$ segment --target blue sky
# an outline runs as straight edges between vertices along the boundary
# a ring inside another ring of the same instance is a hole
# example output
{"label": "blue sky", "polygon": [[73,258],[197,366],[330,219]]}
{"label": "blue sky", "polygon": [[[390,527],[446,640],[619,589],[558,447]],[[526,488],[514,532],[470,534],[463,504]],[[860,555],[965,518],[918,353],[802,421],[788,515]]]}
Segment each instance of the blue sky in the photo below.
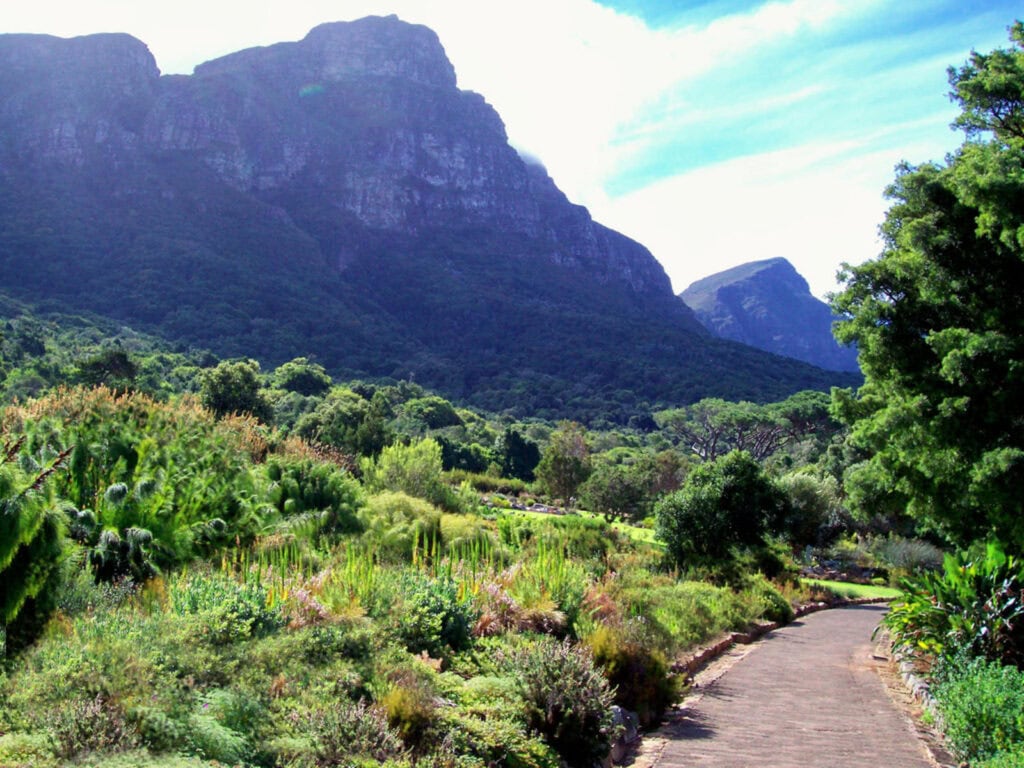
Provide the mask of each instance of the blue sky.
{"label": "blue sky", "polygon": [[971,51],[1007,46],[1007,27],[1022,14],[1021,2],[956,0],[601,0],[333,0],[179,0],[173,3],[146,3],[135,0],[35,0],[4,8],[0,31],[49,33],[65,36],[102,31],[126,31],[148,43],[164,73],[187,72],[197,63],[240,48],[299,38],[318,23],[389,13],[432,27],[439,35],[463,87],[481,93],[502,114],[513,146],[540,159],[571,200],[588,206],[595,218],[646,244],[667,270],[677,291],[704,275],[747,261],[778,256],[788,257],[820,296],[833,288],[840,262],[860,263],[878,254],[877,228],[887,207],[882,194],[897,162],[939,160],[961,141],[948,127],[956,112],[947,95],[946,67],[962,63]]}

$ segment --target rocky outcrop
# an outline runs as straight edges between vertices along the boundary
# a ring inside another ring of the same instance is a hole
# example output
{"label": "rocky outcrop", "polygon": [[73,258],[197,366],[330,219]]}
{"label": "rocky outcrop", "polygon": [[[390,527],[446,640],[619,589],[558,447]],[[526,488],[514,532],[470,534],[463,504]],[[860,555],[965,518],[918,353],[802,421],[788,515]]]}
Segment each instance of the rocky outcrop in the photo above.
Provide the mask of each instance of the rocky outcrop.
{"label": "rocky outcrop", "polygon": [[245,50],[202,64],[190,75],[161,76],[145,44],[123,34],[67,39],[0,34],[0,273],[17,296],[97,312],[220,354],[256,356],[269,364],[312,353],[336,375],[409,377],[490,408],[528,402],[556,416],[570,399],[591,400],[595,412],[620,403],[689,401],[707,395],[768,399],[836,382],[824,373],[713,339],[673,293],[663,268],[642,245],[593,221],[587,209],[570,203],[541,165],[526,161],[509,145],[502,119],[481,95],[458,89],[455,72],[434,32],[388,17],[317,26],[302,40]]}
{"label": "rocky outcrop", "polygon": [[858,372],[856,350],[839,345],[832,336],[831,327],[835,319],[828,305],[813,296],[806,281],[785,258],[777,258],[745,264],[710,276],[691,284],[680,296],[707,329],[720,337],[740,342],[766,351],[804,361],[830,370]]}

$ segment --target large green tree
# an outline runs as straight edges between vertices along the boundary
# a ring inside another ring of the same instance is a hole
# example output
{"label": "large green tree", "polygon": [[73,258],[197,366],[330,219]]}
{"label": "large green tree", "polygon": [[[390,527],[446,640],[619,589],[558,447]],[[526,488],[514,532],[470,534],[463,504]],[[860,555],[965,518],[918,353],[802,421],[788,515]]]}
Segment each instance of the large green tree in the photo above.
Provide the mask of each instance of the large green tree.
{"label": "large green tree", "polygon": [[593,470],[591,455],[587,440],[586,430],[578,423],[563,420],[551,435],[547,446],[535,471],[536,478],[550,495],[568,502],[575,496],[581,484],[587,480]]}
{"label": "large green tree", "polygon": [[836,327],[839,340],[857,343],[866,383],[857,393],[839,392],[835,412],[853,425],[851,440],[868,458],[848,470],[846,481],[852,502],[868,513],[876,505],[902,506],[958,543],[993,535],[1020,548],[1024,542],[1024,289],[1024,27],[1019,22],[1011,28],[1011,48],[986,54],[974,53],[963,67],[950,70],[951,96],[963,109],[955,125],[966,131],[966,142],[942,164],[902,165],[887,195],[893,202],[883,226],[884,250],[878,259],[841,271],[845,288],[834,299],[834,309],[847,318]]}
{"label": "large green tree", "polygon": [[701,465],[690,474],[681,489],[664,497],[655,505],[657,537],[666,544],[666,559],[674,566],[694,565],[704,561],[728,559],[732,547],[752,546],[761,542],[764,533],[777,531],[786,517],[787,499],[750,453],[734,451],[715,460]]}

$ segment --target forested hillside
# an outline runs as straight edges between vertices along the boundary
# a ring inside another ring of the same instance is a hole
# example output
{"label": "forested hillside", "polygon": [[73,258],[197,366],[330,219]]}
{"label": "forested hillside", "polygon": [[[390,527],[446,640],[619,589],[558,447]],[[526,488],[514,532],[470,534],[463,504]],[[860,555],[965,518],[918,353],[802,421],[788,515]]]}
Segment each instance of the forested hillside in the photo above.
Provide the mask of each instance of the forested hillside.
{"label": "forested hillside", "polygon": [[193,76],[160,77],[145,44],[123,34],[67,40],[42,36],[0,35],[0,262],[6,291],[51,311],[91,311],[181,345],[208,348],[220,356],[250,356],[272,367],[297,356],[314,356],[337,376],[411,378],[488,409],[593,419],[607,412],[623,423],[650,404],[679,405],[709,396],[766,400],[853,380],[711,338],[676,297],[662,268],[643,246],[594,222],[586,210],[569,202],[541,167],[524,161],[508,143],[500,118],[481,96],[457,89],[454,73],[435,34],[392,18],[320,26],[301,41],[245,51],[199,66]]}

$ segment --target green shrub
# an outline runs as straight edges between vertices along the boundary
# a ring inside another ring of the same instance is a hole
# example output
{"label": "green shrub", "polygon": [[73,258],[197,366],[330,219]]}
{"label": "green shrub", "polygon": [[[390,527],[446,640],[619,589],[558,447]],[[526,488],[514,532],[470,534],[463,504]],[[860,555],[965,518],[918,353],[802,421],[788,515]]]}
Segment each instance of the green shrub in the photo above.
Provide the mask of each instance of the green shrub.
{"label": "green shrub", "polygon": [[365,538],[374,544],[378,556],[384,560],[407,563],[411,560],[414,548],[434,543],[441,544],[441,511],[428,501],[411,496],[401,491],[389,491],[370,496],[364,509],[360,510],[360,517],[366,528]]}
{"label": "green shrub", "polygon": [[525,708],[526,722],[531,729],[541,735],[569,765],[575,768],[588,768],[608,755],[614,735],[611,708],[614,698],[607,681],[597,668],[589,651],[572,644],[567,640],[559,642],[547,637],[541,637],[515,655],[514,664]]}
{"label": "green shrub", "polygon": [[795,613],[790,603],[775,586],[760,574],[757,574],[748,578],[742,596],[751,600],[760,617],[772,622],[787,623],[793,620]]}
{"label": "green shrub", "polygon": [[7,768],[58,768],[58,759],[56,755],[56,746],[51,735],[44,733],[27,733],[14,732],[0,735],[0,766]]}
{"label": "green shrub", "polygon": [[593,655],[594,663],[601,669],[614,690],[615,703],[638,714],[641,726],[646,728],[658,722],[667,708],[673,703],[679,692],[677,680],[671,675],[666,657],[656,648],[652,647],[635,624],[622,627],[600,626],[585,640]]}
{"label": "green shrub", "polygon": [[211,643],[225,645],[253,636],[265,635],[283,626],[284,620],[279,611],[267,607],[267,594],[263,587],[256,583],[241,583],[224,576],[194,573],[181,576],[172,585],[170,592],[170,607],[173,612],[182,616],[194,614],[202,620],[205,638]]}
{"label": "green shrub", "polygon": [[1024,746],[1019,746],[1011,751],[1000,752],[989,758],[979,762],[974,762],[974,768],[1021,768],[1024,764]]}
{"label": "green shrub", "polygon": [[401,604],[396,614],[398,637],[409,651],[415,653],[426,652],[436,659],[469,647],[472,642],[471,629],[475,620],[474,610],[468,601],[459,598],[457,586],[453,580],[444,577],[433,579],[418,573],[408,572],[403,578],[401,584]]}
{"label": "green shrub", "polygon": [[233,765],[242,762],[248,754],[250,750],[245,736],[231,729],[213,713],[205,709],[200,709],[192,714],[188,721],[187,737],[188,751],[200,757],[214,761]]}
{"label": "green shrub", "polygon": [[947,741],[955,755],[962,759],[972,761],[993,757],[1000,752],[1020,750],[1024,742],[1024,671],[982,659],[976,659],[966,662],[947,662],[933,691],[943,722]]}
{"label": "green shrub", "polygon": [[312,737],[311,751],[315,761],[312,765],[321,766],[348,765],[355,759],[382,761],[402,756],[404,747],[400,737],[390,725],[384,710],[360,703],[340,702],[309,713],[297,723],[297,730]]}
{"label": "green shrub", "polygon": [[41,719],[46,729],[54,735],[57,745],[57,753],[65,758],[92,752],[117,752],[139,747],[140,741],[138,731],[129,721],[119,706],[99,695],[90,700],[73,700],[45,713]]}
{"label": "green shrub", "polygon": [[143,750],[136,750],[117,754],[105,754],[86,756],[75,763],[76,768],[220,768],[221,764],[207,761],[197,758],[171,754],[163,754],[153,755]]}
{"label": "green shrub", "polygon": [[[446,710],[441,713],[442,720],[438,724],[438,732],[443,731],[446,740],[450,742],[453,752],[462,758],[456,765],[480,765],[498,768],[558,768],[560,762],[557,753],[539,737],[528,734],[523,723],[498,716],[478,717],[466,714],[459,710]],[[468,762],[467,758],[476,759],[477,763]]]}
{"label": "green shrub", "polygon": [[345,471],[332,464],[305,460],[289,460],[273,459],[266,465],[266,472],[272,483],[268,493],[270,502],[283,518],[294,518],[300,515],[311,516],[315,535],[342,534],[358,532],[363,528],[356,514],[364,503],[362,490],[358,482]]}
{"label": "green shrub", "polygon": [[894,645],[910,652],[954,656],[960,653],[973,657],[977,656],[1020,666],[1024,665],[1024,602],[1021,598],[1024,587],[1024,561],[1007,554],[997,544],[989,544],[984,553],[946,555],[942,573],[924,573],[916,578],[902,581],[904,596],[893,602],[883,621],[893,637]]}
{"label": "green shrub", "polygon": [[406,745],[414,749],[420,747],[426,740],[426,734],[434,721],[435,711],[432,694],[421,681],[409,677],[393,685],[381,699],[380,704],[386,713],[388,723],[401,738]]}

